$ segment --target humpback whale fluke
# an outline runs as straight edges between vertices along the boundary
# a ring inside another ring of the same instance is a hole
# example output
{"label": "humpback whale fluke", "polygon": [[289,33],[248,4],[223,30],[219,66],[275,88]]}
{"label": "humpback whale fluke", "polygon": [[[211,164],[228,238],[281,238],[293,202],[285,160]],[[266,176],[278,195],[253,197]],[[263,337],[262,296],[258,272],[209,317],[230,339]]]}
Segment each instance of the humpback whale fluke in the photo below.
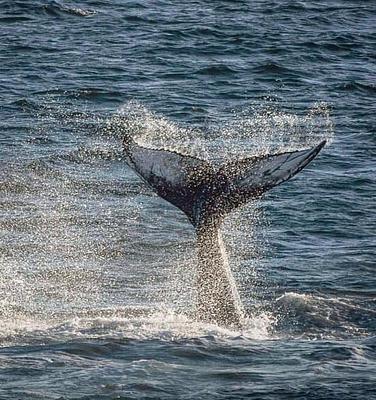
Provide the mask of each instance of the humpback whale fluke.
{"label": "humpback whale fluke", "polygon": [[243,312],[239,296],[226,257],[219,229],[224,217],[232,210],[259,196],[266,191],[291,178],[305,167],[318,154],[325,144],[325,140],[314,148],[268,155],[250,157],[228,162],[218,168],[204,160],[172,151],[142,147],[127,135],[124,141],[124,148],[127,161],[139,176],[149,184],[158,195],[183,211],[195,228],[196,232],[199,264],[197,268],[197,319],[227,326],[231,325],[240,326]]}

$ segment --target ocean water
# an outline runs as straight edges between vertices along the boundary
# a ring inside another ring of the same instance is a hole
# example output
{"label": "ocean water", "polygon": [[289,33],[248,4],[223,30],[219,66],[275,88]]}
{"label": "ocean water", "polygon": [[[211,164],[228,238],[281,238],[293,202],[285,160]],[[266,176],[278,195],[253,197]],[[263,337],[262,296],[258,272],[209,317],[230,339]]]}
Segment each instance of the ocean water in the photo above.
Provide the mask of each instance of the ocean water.
{"label": "ocean water", "polygon": [[[0,399],[376,399],[376,200],[376,5],[375,1],[229,1],[103,1],[0,0]],[[329,142],[317,159],[295,178],[229,216],[222,229],[230,262],[248,318],[240,331],[197,322],[193,319],[196,257],[194,231],[182,213],[158,197],[127,167],[120,142],[127,128],[145,145],[164,147],[220,163],[229,158],[310,147],[325,137]]]}

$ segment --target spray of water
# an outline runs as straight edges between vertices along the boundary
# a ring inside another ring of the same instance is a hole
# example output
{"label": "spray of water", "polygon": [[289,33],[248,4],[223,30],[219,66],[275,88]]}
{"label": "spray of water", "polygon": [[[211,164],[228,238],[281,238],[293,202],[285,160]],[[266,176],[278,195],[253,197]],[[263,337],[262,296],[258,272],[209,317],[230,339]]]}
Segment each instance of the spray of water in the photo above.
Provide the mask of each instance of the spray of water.
{"label": "spray of water", "polygon": [[[65,321],[76,318],[72,331],[78,332],[103,317],[110,327],[108,331],[130,332],[132,326],[137,328],[140,336],[157,334],[158,329],[172,329],[178,335],[187,330],[185,313],[189,315],[194,295],[195,256],[193,235],[183,217],[170,207],[163,215],[159,215],[159,202],[125,166],[121,143],[125,133],[130,134],[142,145],[173,150],[219,163],[230,158],[310,147],[324,138],[331,140],[333,131],[327,106],[319,103],[303,116],[284,113],[274,106],[257,106],[237,112],[226,122],[209,121],[203,129],[182,126],[149,110],[138,102],[128,102],[110,117],[62,103],[60,99],[52,96],[35,110],[39,123],[33,125],[28,143],[31,149],[37,144],[41,155],[31,160],[20,157],[17,169],[7,169],[2,189],[9,206],[4,211],[3,228],[14,234],[15,243],[2,243],[0,286],[4,295],[0,304],[0,311],[4,321],[10,321],[2,335],[7,338],[33,326],[62,333],[67,326]],[[230,251],[230,260],[241,295],[258,281],[257,264],[263,253],[262,232],[266,222],[255,202],[231,216],[225,223],[223,230],[226,246]],[[261,309],[248,319],[244,333],[251,337],[264,337],[274,324],[274,317]],[[180,239],[171,242],[170,229],[163,226],[166,220],[172,220]],[[156,249],[166,246],[162,259],[156,260]],[[113,318],[123,327],[116,330],[110,322]],[[211,329],[198,324],[196,333]],[[140,316],[129,313],[129,308],[142,311]],[[122,312],[125,301],[129,305],[126,312]],[[120,288],[123,283],[129,293]]]}
{"label": "spray of water", "polygon": [[218,160],[222,161],[229,158],[239,158],[254,155],[270,154],[278,152],[297,150],[314,146],[324,139],[330,143],[333,138],[333,126],[328,105],[321,103],[314,104],[305,115],[298,115],[281,111],[276,104],[261,104],[233,112],[231,118],[225,121],[208,121],[204,129],[193,128],[180,125],[151,111],[138,102],[133,101],[122,106],[114,116],[107,120],[107,130],[114,135],[122,136],[124,129],[136,139],[139,144],[146,146],[161,148],[177,151],[213,161]]}

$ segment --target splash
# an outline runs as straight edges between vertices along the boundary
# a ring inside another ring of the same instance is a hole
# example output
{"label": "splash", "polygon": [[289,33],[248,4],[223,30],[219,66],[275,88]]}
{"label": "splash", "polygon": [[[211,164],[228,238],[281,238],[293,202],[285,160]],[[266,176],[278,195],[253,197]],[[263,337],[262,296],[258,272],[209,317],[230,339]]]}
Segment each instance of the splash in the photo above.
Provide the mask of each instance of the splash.
{"label": "splash", "polygon": [[316,103],[308,110],[307,114],[303,116],[282,111],[276,104],[270,104],[266,103],[248,108],[234,114],[234,118],[224,123],[223,128],[218,130],[219,134],[220,146],[228,149],[228,156],[240,157],[252,155],[260,155],[277,153],[298,150],[313,147],[325,139],[329,145],[334,136],[333,126],[328,105],[324,103]]}
{"label": "splash", "polygon": [[88,340],[109,339],[153,340],[165,341],[190,340],[205,337],[213,337],[225,341],[237,338],[256,340],[266,340],[272,338],[271,332],[276,321],[272,315],[264,313],[252,318],[246,318],[241,331],[192,320],[189,316],[166,309],[153,310],[146,308],[122,308],[99,310],[92,314],[71,316],[64,319],[53,318],[45,319],[34,317],[6,321],[0,331],[0,347],[14,345],[12,344],[52,343],[63,340],[82,339]]}
{"label": "splash", "polygon": [[[206,159],[215,163],[229,158],[310,146],[324,138],[331,139],[332,129],[327,105],[317,105],[304,116],[283,113],[276,108],[254,107],[233,114],[233,118],[222,123],[211,121],[203,128],[185,126],[149,110],[141,104],[133,101],[124,105],[110,117],[77,105],[73,99],[81,94],[67,93],[65,101],[51,92],[41,104],[28,102],[27,106],[38,119],[25,146],[37,150],[17,159],[19,165],[16,170],[3,170],[5,184],[2,188],[9,206],[4,210],[8,215],[1,226],[13,234],[14,242],[2,244],[0,288],[5,295],[0,304],[0,313],[5,324],[1,334],[10,337],[17,332],[54,329],[81,313],[81,320],[94,321],[101,317],[104,308],[126,303],[146,306],[155,317],[119,317],[125,324],[140,329],[141,324],[149,326],[155,337],[165,329],[174,336],[192,323],[189,316],[195,292],[194,282],[195,260],[193,235],[187,227],[186,221],[171,208],[160,214],[159,202],[126,169],[122,152],[122,138],[128,133],[145,146],[164,148]],[[257,286],[262,278],[257,271],[265,244],[262,232],[267,222],[255,201],[225,221],[224,233],[225,243],[230,249],[230,261],[240,293],[253,307],[257,301],[249,298],[249,288]],[[243,325],[250,337],[267,337],[274,325],[273,318],[256,305],[257,312]],[[209,326],[194,323],[197,335],[206,335]],[[161,307],[170,311],[166,314],[155,314],[155,309]],[[178,234],[176,240],[171,239],[171,225]],[[161,256],[157,250],[164,249]],[[171,327],[176,323],[180,328]]]}
{"label": "splash", "polygon": [[326,139],[329,145],[333,139],[334,133],[329,106],[324,103],[317,103],[303,116],[282,111],[275,103],[271,104],[267,103],[246,108],[232,114],[232,118],[224,121],[208,121],[207,125],[202,129],[183,126],[153,112],[138,102],[131,101],[120,108],[117,114],[107,120],[107,130],[117,133],[120,138],[124,133],[131,134],[140,145],[176,151],[217,162],[222,162],[227,159],[297,150],[311,147]]}
{"label": "splash", "polygon": [[90,111],[88,106],[76,105],[75,96],[81,97],[82,93],[66,93],[70,100],[64,103],[58,95],[48,94],[34,111],[41,123],[32,129],[44,138],[53,123],[59,128],[69,128],[72,141],[76,141],[90,132],[91,143],[95,142],[100,146],[107,147],[111,141],[111,149],[116,153],[116,157],[120,158],[113,145],[113,140],[117,141],[117,149],[125,135],[131,135],[140,145],[180,152],[213,162],[221,163],[229,159],[299,150],[315,146],[324,139],[330,144],[334,137],[334,129],[329,106],[325,103],[316,103],[303,115],[294,114],[282,110],[282,107],[275,103],[267,102],[247,107],[237,111],[233,111],[229,118],[216,120],[208,120],[203,127],[191,126],[174,121],[149,109],[141,103],[135,100],[125,103],[111,116]]}
{"label": "splash", "polygon": [[120,107],[116,114],[107,120],[104,129],[104,131],[121,139],[127,134],[132,136],[139,144],[147,147],[162,148],[168,150],[181,152],[202,158],[205,157],[206,151],[203,145],[204,132],[197,128],[188,127],[182,126],[175,122],[150,110],[140,103],[136,101],[131,101]]}

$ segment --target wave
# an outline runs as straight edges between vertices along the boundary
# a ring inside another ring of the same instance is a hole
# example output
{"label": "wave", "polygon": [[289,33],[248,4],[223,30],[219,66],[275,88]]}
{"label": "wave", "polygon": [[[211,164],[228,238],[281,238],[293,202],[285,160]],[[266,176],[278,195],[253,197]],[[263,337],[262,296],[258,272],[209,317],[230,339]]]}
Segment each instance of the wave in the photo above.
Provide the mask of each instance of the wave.
{"label": "wave", "polygon": [[124,308],[90,311],[86,317],[84,312],[78,313],[71,318],[59,322],[58,319],[45,320],[30,316],[7,320],[3,317],[3,322],[0,331],[0,343],[1,347],[19,344],[51,343],[77,339],[84,340],[113,339],[111,340],[122,339],[142,341],[156,339],[160,341],[192,340],[211,337],[217,340],[227,340],[233,338],[242,338],[246,340],[265,340],[270,339],[270,331],[274,321],[269,315],[263,314],[244,320],[243,330],[235,330],[192,320],[189,316],[175,313],[171,310],[158,311],[145,307]]}
{"label": "wave", "polygon": [[62,17],[66,15],[70,15],[82,17],[90,17],[97,13],[95,10],[85,9],[78,7],[73,7],[58,1],[48,1],[38,0],[40,1],[28,2],[19,1],[5,2],[0,2],[0,8],[4,9],[6,15],[1,18],[1,22],[20,22],[30,20],[32,19],[34,15],[45,14],[56,17]]}
{"label": "wave", "polygon": [[140,23],[145,23],[156,24],[157,22],[157,20],[155,20],[145,17],[138,15],[127,15],[126,17],[125,15],[125,20],[129,22]]}
{"label": "wave", "polygon": [[339,298],[324,297],[311,294],[301,294],[292,292],[288,292],[276,299],[274,307],[275,311],[278,315],[277,331],[284,334],[288,334],[294,336],[310,338],[333,338],[364,336],[368,336],[371,327],[370,323],[376,316],[376,312],[370,308]]}
{"label": "wave", "polygon": [[71,7],[64,4],[56,1],[52,1],[42,7],[45,12],[50,15],[55,16],[71,15],[83,17],[90,17],[97,13],[95,12],[97,11],[93,10],[84,9],[76,7]]}
{"label": "wave", "polygon": [[[138,341],[153,340],[170,342],[180,340],[200,340],[208,338],[218,341],[235,339],[246,340],[284,340],[288,338],[299,340],[330,340],[362,338],[373,341],[366,328],[361,326],[361,321],[368,322],[375,318],[376,312],[371,309],[351,304],[342,300],[289,292],[276,299],[273,312],[260,312],[243,320],[243,329],[232,329],[193,320],[189,314],[181,314],[169,309],[157,309],[146,306],[113,307],[101,309],[82,309],[66,315],[41,316],[29,314],[24,310],[16,309],[1,316],[3,321],[0,331],[0,346],[6,346],[24,344],[51,343],[74,340],[134,340]],[[17,318],[11,317],[15,313]]]}
{"label": "wave", "polygon": [[271,74],[275,74],[281,76],[292,76],[301,75],[301,72],[297,70],[294,70],[290,68],[284,67],[276,63],[272,62],[268,62],[257,66],[252,69],[252,72],[257,73],[264,74],[262,73]]}
{"label": "wave", "polygon": [[342,83],[335,86],[335,90],[344,91],[354,91],[372,94],[376,94],[376,85],[370,82],[369,83],[354,81],[350,81],[348,82]]}
{"label": "wave", "polygon": [[24,22],[32,20],[32,17],[28,16],[2,16],[4,17],[0,17],[0,23],[5,23],[3,24],[10,23]]}
{"label": "wave", "polygon": [[223,64],[218,64],[220,65],[215,65],[199,69],[199,70],[195,72],[195,74],[202,75],[216,76],[219,75],[229,75],[235,73],[236,71],[228,66]]}
{"label": "wave", "polygon": [[11,103],[11,105],[15,106],[23,110],[24,111],[33,111],[37,110],[41,108],[41,106],[39,105],[34,101],[27,99],[19,99],[21,100],[17,100]]}

